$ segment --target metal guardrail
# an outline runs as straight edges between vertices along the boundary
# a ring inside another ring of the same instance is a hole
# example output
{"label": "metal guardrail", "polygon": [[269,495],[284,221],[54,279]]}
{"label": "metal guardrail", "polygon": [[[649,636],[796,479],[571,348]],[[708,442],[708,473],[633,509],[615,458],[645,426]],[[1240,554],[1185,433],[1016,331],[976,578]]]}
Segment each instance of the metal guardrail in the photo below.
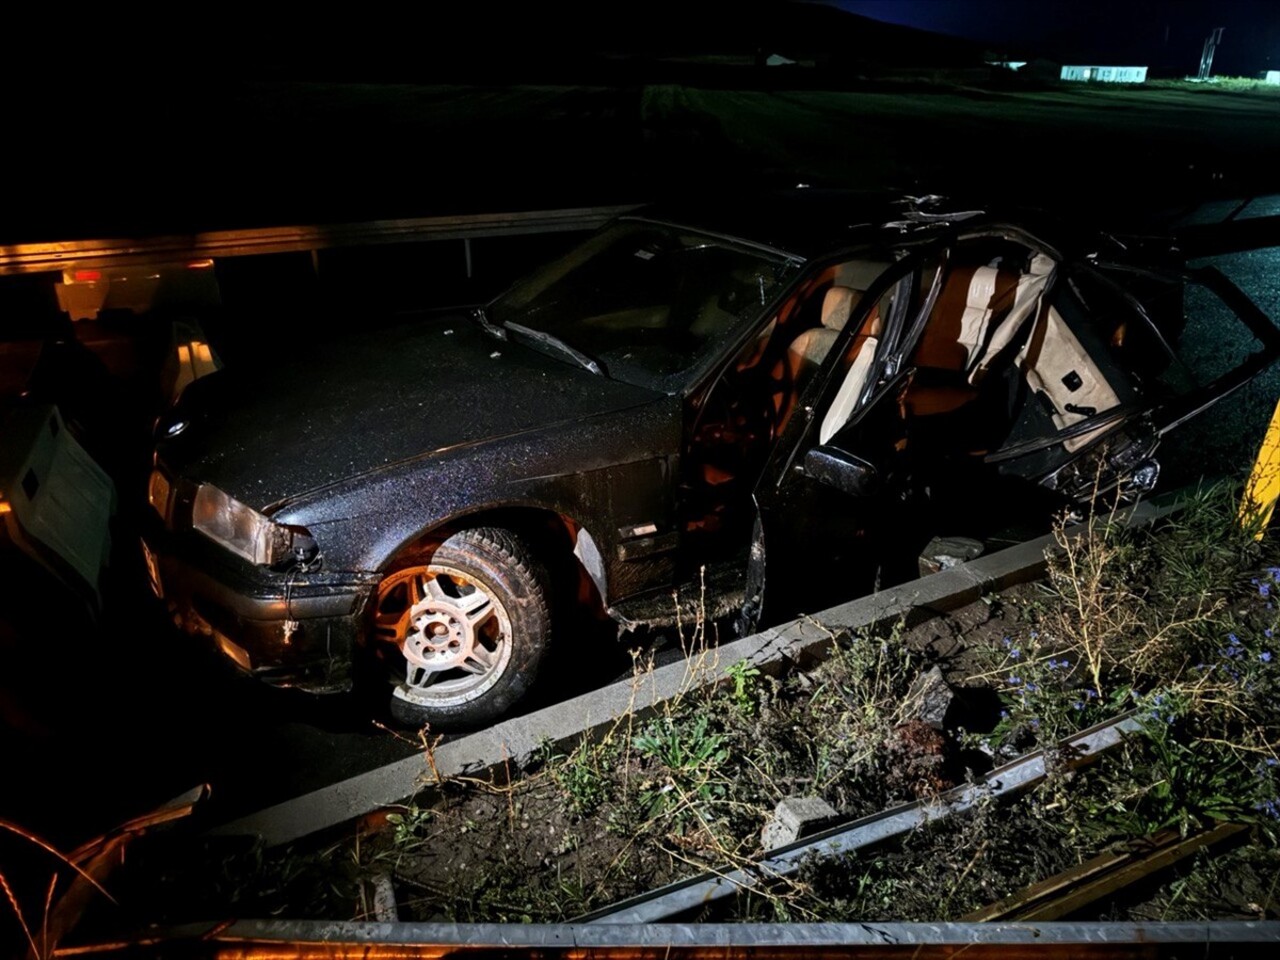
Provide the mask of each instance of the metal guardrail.
{"label": "metal guardrail", "polygon": [[[635,204],[508,213],[476,214],[308,226],[290,226],[206,232],[150,238],[59,241],[0,246],[0,276],[59,271],[74,267],[94,268],[197,259],[322,250],[328,248],[442,240],[463,240],[596,229],[612,218],[639,208]],[[1174,234],[1189,259],[1280,244],[1280,217],[1272,216],[1222,223],[1190,225],[1175,229]]]}
{"label": "metal guardrail", "polygon": [[638,208],[635,204],[507,213],[477,214],[308,226],[293,226],[205,232],[152,238],[63,241],[0,246],[0,276],[60,271],[72,268],[114,267],[135,264],[310,251],[341,247],[444,240],[464,240],[596,229],[616,216]]}
{"label": "metal guardrail", "polygon": [[[907,833],[927,823],[964,812],[984,800],[1023,791],[1047,776],[1049,761],[1041,749],[991,771],[983,782],[949,790],[934,800],[906,804],[834,828],[779,849],[746,868],[726,868],[633,897],[579,918],[580,922],[591,924],[609,923],[638,924],[665,922],[746,891],[759,888],[772,880],[794,874],[808,858],[843,856]],[[1130,715],[1080,732],[1062,742],[1058,751],[1070,767],[1085,764],[1122,743],[1125,736],[1138,731],[1141,724]]]}
{"label": "metal guardrail", "polygon": [[647,924],[642,925],[387,923],[272,920],[244,920],[153,930],[141,937],[57,948],[53,957],[207,957],[255,959],[300,957],[349,958],[437,958],[526,956],[634,960],[692,957],[703,958],[846,957],[949,960],[963,954],[967,960],[1100,957],[1133,958],[1273,956],[1280,939],[1280,922],[1097,923],[1093,922],[1007,923]]}

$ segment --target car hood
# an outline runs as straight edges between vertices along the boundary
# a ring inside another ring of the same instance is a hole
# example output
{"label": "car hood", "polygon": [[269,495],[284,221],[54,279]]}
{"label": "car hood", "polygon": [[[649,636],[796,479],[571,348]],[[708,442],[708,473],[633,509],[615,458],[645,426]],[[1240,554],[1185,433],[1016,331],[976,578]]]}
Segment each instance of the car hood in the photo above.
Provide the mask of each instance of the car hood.
{"label": "car hood", "polygon": [[186,422],[180,433],[159,445],[158,456],[176,475],[213,484],[256,510],[397,461],[646,404],[662,398],[661,394],[600,376],[512,341],[499,341],[465,318],[436,318],[272,357],[269,362],[219,371],[188,386],[177,409],[161,426]]}

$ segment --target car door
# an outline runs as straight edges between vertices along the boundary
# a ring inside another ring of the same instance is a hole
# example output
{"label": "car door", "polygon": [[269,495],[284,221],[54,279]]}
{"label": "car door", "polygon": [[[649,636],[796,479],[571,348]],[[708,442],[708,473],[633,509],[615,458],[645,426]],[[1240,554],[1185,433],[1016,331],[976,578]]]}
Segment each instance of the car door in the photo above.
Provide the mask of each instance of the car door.
{"label": "car door", "polygon": [[[1060,264],[1061,281],[1044,310],[1051,305],[1095,374],[1115,387],[1110,403],[1075,405],[1068,400],[1061,381],[1071,380],[1073,364],[1067,363],[1053,396],[1039,398],[1040,426],[1027,429],[1027,420],[983,461],[1001,476],[1033,481],[1069,502],[1101,498],[1113,492],[1136,494],[1152,487],[1159,475],[1158,449],[1196,417],[1242,387],[1280,358],[1280,333],[1273,322],[1221,272],[1213,267],[1157,269],[1131,264],[1079,261]],[[1189,449],[1175,455],[1187,458]]]}
{"label": "car door", "polygon": [[757,518],[748,589],[748,621],[773,622],[865,593],[885,578],[902,579],[892,560],[876,547],[900,518],[905,506],[894,491],[893,467],[897,403],[905,377],[891,373],[885,362],[920,313],[929,309],[933,280],[923,256],[887,268],[852,308],[849,321],[794,404],[755,491]]}

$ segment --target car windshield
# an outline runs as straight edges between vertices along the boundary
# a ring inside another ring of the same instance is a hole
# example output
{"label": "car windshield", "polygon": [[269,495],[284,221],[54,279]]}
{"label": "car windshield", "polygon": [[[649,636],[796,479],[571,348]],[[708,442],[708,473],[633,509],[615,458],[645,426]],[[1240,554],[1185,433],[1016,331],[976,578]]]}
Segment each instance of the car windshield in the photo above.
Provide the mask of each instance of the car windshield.
{"label": "car windshield", "polygon": [[[756,316],[772,298],[790,263],[781,256],[696,232],[643,221],[622,221],[589,239],[575,250],[524,279],[490,306],[489,318],[519,335],[532,331],[547,335],[599,365],[610,377],[672,393],[679,392],[712,353],[748,319]],[[538,348],[546,349],[550,338],[529,337]]]}

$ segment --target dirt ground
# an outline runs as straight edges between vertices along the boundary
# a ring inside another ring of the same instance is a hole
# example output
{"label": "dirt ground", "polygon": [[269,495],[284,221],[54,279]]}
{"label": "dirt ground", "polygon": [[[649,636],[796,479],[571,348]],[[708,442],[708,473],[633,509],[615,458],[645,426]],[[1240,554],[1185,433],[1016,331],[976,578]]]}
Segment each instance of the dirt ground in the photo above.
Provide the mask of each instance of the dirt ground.
{"label": "dirt ground", "polygon": [[[443,803],[429,810],[408,807],[371,831],[366,848],[394,881],[402,916],[418,920],[556,922],[710,869],[717,870],[761,855],[760,832],[777,797],[819,795],[844,819],[862,816],[981,777],[990,766],[1036,746],[1036,721],[1014,726],[995,691],[1012,679],[1007,668],[1020,660],[1019,643],[1034,639],[1050,597],[1044,585],[1030,583],[889,636],[847,638],[831,659],[807,673],[773,681],[744,725],[748,736],[719,740],[707,756],[726,776],[681,780],[679,757],[657,766],[638,750],[585,749],[567,758],[548,754],[546,763],[512,786],[451,784]],[[795,882],[698,919],[869,921],[954,919],[1086,860],[1123,836],[1103,807],[1114,798],[1115,784],[1139,765],[1142,748],[1132,744],[1088,770],[1052,775],[1045,785],[1018,801],[985,804],[867,853],[807,864]],[[1269,918],[1279,916],[1276,850],[1256,835],[1231,849],[1202,854],[1094,905],[1092,915],[1105,919]],[[927,707],[889,708],[891,698],[910,703],[900,684],[938,666],[955,696],[940,730],[919,721]],[[680,814],[653,802],[655,787],[695,799]],[[1008,727],[994,757],[973,748],[978,738]],[[830,690],[841,712],[853,708],[862,718],[851,725],[828,710]],[[703,719],[725,706],[715,700],[693,708]],[[745,703],[730,690],[723,697],[730,715]],[[637,723],[624,738],[637,747],[645,735]],[[732,732],[734,725],[712,721],[711,727]],[[1049,657],[1050,670],[1068,660]],[[695,735],[685,748],[697,752]]]}
{"label": "dirt ground", "polygon": [[[585,816],[563,779],[543,769],[512,789],[465,785],[424,816],[422,811],[406,812],[372,841],[384,844],[404,915],[419,920],[483,920],[496,914],[523,921],[568,919],[574,910],[590,908],[676,881],[713,865],[726,851],[713,835],[696,828],[673,831],[656,844],[637,843],[636,824],[624,823],[625,808],[607,803]],[[968,693],[965,714],[973,729],[994,726],[997,714],[987,683],[971,681],[991,664],[991,652],[1022,620],[1025,604],[1034,598],[1035,586],[1024,586],[926,622],[901,634],[901,656],[923,668],[938,664],[949,681]],[[941,741],[888,746],[899,768],[874,779],[837,778],[823,790],[842,819],[863,816],[926,792],[955,785],[965,772],[957,768],[958,750],[940,765]],[[790,746],[801,768],[812,744],[803,739],[806,704],[815,704],[812,691],[855,681],[843,660],[819,666],[805,677],[777,684],[794,713],[780,706],[771,714],[762,710],[752,725],[755,742]],[[750,832],[733,854],[760,855],[759,834],[770,808],[761,799],[743,818]],[[769,778],[778,795],[807,794],[819,779],[789,768],[790,776]],[[633,756],[612,771],[614,776],[643,786],[652,772]],[[534,878],[541,896],[517,887],[523,877]]]}
{"label": "dirt ground", "polygon": [[[272,851],[161,841],[135,850],[126,884],[113,888],[123,903],[146,903],[148,922],[177,922],[227,915],[372,920],[374,886],[390,880],[401,920],[474,922],[563,922],[680,879],[749,864],[762,853],[761,830],[784,797],[821,797],[846,821],[981,779],[994,765],[1129,710],[1143,720],[1143,732],[1086,770],[1053,764],[1043,784],[1014,799],[987,802],[849,858],[807,861],[797,874],[695,919],[791,921],[955,920],[1127,840],[1173,828],[1189,834],[1221,821],[1250,824],[1235,848],[1199,855],[1091,907],[1085,915],[1109,919],[1280,918],[1276,881],[1274,744],[1277,673],[1270,643],[1278,622],[1272,597],[1280,588],[1275,543],[1254,544],[1234,527],[1234,494],[1214,495],[1153,531],[1103,536],[1057,563],[1049,580],[1008,590],[912,627],[838,637],[829,657],[814,668],[770,678],[741,663],[718,690],[693,694],[650,717],[622,717],[610,733],[568,749],[547,748],[528,767],[496,780],[447,780],[409,802],[290,848]],[[1114,637],[1101,691],[1072,632],[1110,625],[1143,637],[1128,651]],[[1257,727],[1218,730],[1211,725],[1222,700]],[[920,695],[920,677],[937,667],[948,686],[941,698]],[[1181,681],[1138,689],[1145,672]],[[1075,614],[1097,600],[1101,605],[1082,621]]]}
{"label": "dirt ground", "polygon": [[[743,675],[742,686],[680,705],[676,712],[649,720],[625,719],[609,736],[565,754],[550,749],[513,784],[458,779],[439,786],[437,801],[414,802],[367,817],[347,837],[269,857],[233,854],[212,870],[207,858],[163,864],[161,890],[185,891],[165,909],[189,913],[191,904],[221,902],[241,915],[371,917],[369,877],[387,873],[393,882],[402,920],[560,922],[628,896],[762,854],[760,833],[777,802],[788,796],[822,796],[844,820],[928,796],[985,772],[996,760],[962,743],[963,734],[991,731],[1001,720],[990,672],[1003,656],[1005,638],[1034,622],[1040,588],[1028,584],[890,635],[846,638],[832,658],[810,671],[776,679]],[[1009,858],[994,858],[975,877],[972,907],[1071,861],[1073,850],[1046,845],[1047,852],[1012,868]],[[841,893],[848,871],[831,864],[814,866],[785,898],[768,904],[774,918],[811,919],[814,907],[799,890],[829,888],[830,918],[854,907]],[[912,681],[936,664],[956,690],[943,731],[913,719],[902,707]],[[982,814],[983,845],[1010,844],[1027,829],[1027,814]],[[876,862],[907,870],[916,845],[937,850],[930,839]],[[901,915],[902,892],[883,906],[885,918]],[[925,912],[932,894],[924,893],[917,909]]]}

